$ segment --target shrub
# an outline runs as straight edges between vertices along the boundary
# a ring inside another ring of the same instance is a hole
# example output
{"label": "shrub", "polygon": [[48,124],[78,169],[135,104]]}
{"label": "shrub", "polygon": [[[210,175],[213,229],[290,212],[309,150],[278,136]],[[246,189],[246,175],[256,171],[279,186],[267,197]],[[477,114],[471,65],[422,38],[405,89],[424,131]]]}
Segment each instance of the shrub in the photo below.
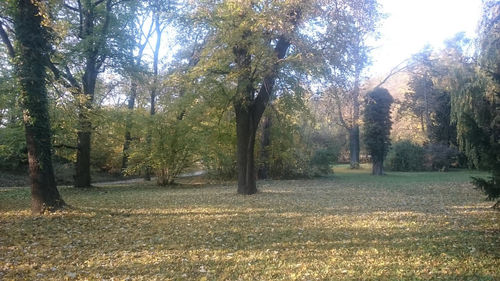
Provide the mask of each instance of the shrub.
{"label": "shrub", "polygon": [[331,174],[332,170],[331,166],[337,161],[339,153],[338,149],[334,147],[327,147],[329,148],[319,149],[315,151],[312,157],[311,162],[313,176],[321,176]]}
{"label": "shrub", "polygon": [[424,170],[425,151],[424,148],[410,141],[404,140],[405,141],[400,141],[393,144],[391,149],[388,154],[386,161],[386,166],[389,170],[396,171],[419,171]]}
{"label": "shrub", "polygon": [[23,127],[19,126],[12,126],[14,127],[0,128],[0,170],[18,170],[26,166],[27,162],[27,156],[26,141],[24,133]]}
{"label": "shrub", "polygon": [[455,149],[443,144],[431,144],[426,147],[426,154],[425,165],[427,169],[432,170],[447,171],[452,164],[452,163],[456,161],[459,152]]}

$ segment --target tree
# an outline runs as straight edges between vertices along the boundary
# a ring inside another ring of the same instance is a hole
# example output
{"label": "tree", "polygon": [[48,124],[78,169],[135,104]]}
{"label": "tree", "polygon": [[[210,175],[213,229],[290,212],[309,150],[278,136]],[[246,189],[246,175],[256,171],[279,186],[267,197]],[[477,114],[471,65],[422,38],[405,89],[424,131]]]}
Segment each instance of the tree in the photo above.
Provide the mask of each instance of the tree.
{"label": "tree", "polygon": [[48,211],[53,211],[64,207],[65,203],[57,190],[52,163],[51,131],[48,110],[48,103],[46,85],[46,68],[50,51],[49,36],[46,25],[48,25],[48,14],[42,9],[45,7],[43,2],[30,0],[15,0],[13,4],[13,19],[15,35],[15,49],[12,45],[0,23],[0,33],[6,36],[2,38],[14,62],[16,76],[19,82],[20,94],[20,101],[22,106],[27,148],[28,148],[29,171],[31,184],[31,209],[34,214],[38,214]]}
{"label": "tree", "polygon": [[351,39],[346,45],[347,55],[342,63],[339,63],[339,58],[334,55],[332,67],[336,70],[331,70],[331,81],[338,81],[331,91],[335,100],[337,114],[340,125],[348,131],[349,147],[349,156],[351,169],[355,169],[359,168],[360,160],[360,132],[359,128],[360,122],[360,101],[362,73],[369,63],[368,56],[369,50],[365,43],[368,36],[374,33],[372,27],[364,28],[361,25],[353,23],[352,29],[355,31],[351,33]]}
{"label": "tree", "polygon": [[[201,79],[206,79],[207,75],[217,76],[218,81],[223,81],[227,90],[232,93],[231,99],[236,118],[238,177],[238,194],[253,194],[257,192],[255,172],[254,151],[256,133],[260,120],[275,89],[277,79],[286,72],[324,75],[326,52],[332,57],[341,58],[346,54],[345,46],[351,30],[345,26],[353,26],[353,22],[368,26],[374,25],[373,19],[367,15],[376,15],[376,1],[367,0],[363,1],[290,1],[225,1],[216,5],[211,1],[203,1],[198,4],[199,18],[206,18],[206,23],[215,31],[214,39],[205,47],[204,61],[199,65],[207,70]],[[317,26],[318,30],[310,30]]]}
{"label": "tree", "polygon": [[390,134],[392,122],[391,121],[390,111],[393,98],[385,88],[376,88],[368,93],[365,100],[364,123],[364,140],[368,151],[371,156],[373,165],[372,170],[372,175],[383,175],[383,162],[389,150],[390,144]]}
{"label": "tree", "polygon": [[[73,95],[77,108],[78,121],[77,130],[76,163],[75,168],[74,187],[85,188],[91,186],[91,139],[93,128],[91,115],[92,116],[98,76],[103,70],[107,61],[111,59],[117,62],[121,60],[129,61],[126,44],[130,43],[125,35],[125,31],[120,29],[120,25],[125,21],[134,19],[128,17],[126,13],[134,8],[119,10],[124,4],[110,0],[84,0],[72,4],[62,3],[67,14],[58,13],[61,22],[66,22],[71,28],[66,30],[67,34],[57,47],[59,52],[52,56],[54,62],[49,65],[56,79]],[[118,17],[113,11],[122,15]]]}
{"label": "tree", "polygon": [[[137,7],[137,14],[138,14],[130,24],[131,33],[133,34],[131,38],[133,42],[130,50],[129,50],[132,61],[127,74],[130,76],[130,88],[127,100],[127,107],[128,111],[125,123],[125,130],[122,154],[122,162],[121,169],[123,173],[128,168],[129,151],[132,140],[131,130],[132,124],[132,113],[134,109],[136,101],[138,88],[138,84],[144,71],[142,68],[142,62],[145,48],[148,44],[153,32],[154,21],[151,22],[149,29],[145,30],[144,26],[149,19],[150,21],[149,14],[150,10],[149,7],[141,5]],[[135,56],[133,52],[137,52]]]}
{"label": "tree", "polygon": [[[434,55],[431,48],[427,47],[422,51],[414,56],[410,72],[410,79],[408,83],[409,92],[406,93],[406,97],[400,110],[404,113],[410,113],[419,120],[422,132],[430,143],[435,144],[456,145],[456,126],[451,120],[451,98],[447,81],[449,76],[448,67],[444,58],[448,54],[445,50],[441,56]],[[465,40],[466,39],[458,35],[454,40]]]}
{"label": "tree", "polygon": [[[493,200],[500,197],[500,34],[499,30],[500,24],[500,2],[488,0],[483,2],[483,17],[480,25],[478,64],[475,77],[471,82],[472,86],[457,89],[454,102],[454,111],[457,116],[457,123],[459,136],[472,150],[477,152],[481,166],[490,171],[492,175],[489,179],[473,178],[474,185],[488,195],[487,199]],[[493,207],[500,207],[500,200]],[[469,102],[459,102],[464,99]]]}

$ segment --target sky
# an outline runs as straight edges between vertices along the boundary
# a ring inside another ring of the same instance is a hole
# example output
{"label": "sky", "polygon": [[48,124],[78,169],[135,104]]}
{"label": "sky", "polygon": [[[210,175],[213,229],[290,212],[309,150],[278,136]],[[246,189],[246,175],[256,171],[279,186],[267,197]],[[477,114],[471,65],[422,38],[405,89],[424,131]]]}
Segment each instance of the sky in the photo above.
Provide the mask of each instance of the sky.
{"label": "sky", "polygon": [[372,52],[373,62],[369,72],[378,75],[385,75],[394,67],[407,58],[423,49],[428,43],[436,49],[442,48],[444,40],[451,38],[457,33],[463,31],[471,38],[475,35],[481,12],[481,0],[378,0],[382,7],[382,11],[387,17],[383,21],[379,30],[381,38],[374,43],[375,48]]}

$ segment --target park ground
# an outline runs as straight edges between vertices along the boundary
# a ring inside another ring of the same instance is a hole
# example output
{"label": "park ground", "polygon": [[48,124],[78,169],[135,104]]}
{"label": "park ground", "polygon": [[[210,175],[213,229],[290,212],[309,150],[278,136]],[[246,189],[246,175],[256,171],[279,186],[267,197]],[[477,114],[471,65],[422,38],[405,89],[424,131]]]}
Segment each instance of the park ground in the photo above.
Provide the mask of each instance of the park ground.
{"label": "park ground", "polygon": [[31,216],[29,208],[29,188],[0,188],[0,280],[500,280],[500,212],[491,209],[492,202],[484,201],[484,196],[470,185],[470,176],[487,176],[483,173],[467,171],[421,173],[393,173],[380,177],[370,176],[368,168],[353,171],[343,167],[335,167],[335,176],[311,180],[259,181],[259,193],[251,196],[237,195],[234,183],[216,185],[196,184],[160,187],[145,183],[122,185],[105,185],[89,190],[60,187],[63,198],[71,207],[66,210],[42,216]]}

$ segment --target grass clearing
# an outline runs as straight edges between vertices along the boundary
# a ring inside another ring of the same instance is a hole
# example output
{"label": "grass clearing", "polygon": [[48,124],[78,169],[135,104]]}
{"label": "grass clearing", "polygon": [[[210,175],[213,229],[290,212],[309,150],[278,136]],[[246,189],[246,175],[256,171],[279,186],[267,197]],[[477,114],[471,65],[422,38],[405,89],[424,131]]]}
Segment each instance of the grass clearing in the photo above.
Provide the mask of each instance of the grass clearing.
{"label": "grass clearing", "polygon": [[235,185],[223,185],[164,188],[151,185],[131,186],[109,186],[88,190],[61,187],[62,196],[73,209],[41,217],[30,216],[29,208],[29,189],[0,190],[0,280],[209,280],[500,280],[500,213],[489,208],[493,202],[486,202],[483,195],[471,188],[470,175],[485,175],[477,172],[454,171],[447,173],[391,173],[383,177],[371,177],[367,167],[355,172],[341,165],[333,177],[313,180],[267,181],[259,183],[260,193],[252,196],[237,196]]}

